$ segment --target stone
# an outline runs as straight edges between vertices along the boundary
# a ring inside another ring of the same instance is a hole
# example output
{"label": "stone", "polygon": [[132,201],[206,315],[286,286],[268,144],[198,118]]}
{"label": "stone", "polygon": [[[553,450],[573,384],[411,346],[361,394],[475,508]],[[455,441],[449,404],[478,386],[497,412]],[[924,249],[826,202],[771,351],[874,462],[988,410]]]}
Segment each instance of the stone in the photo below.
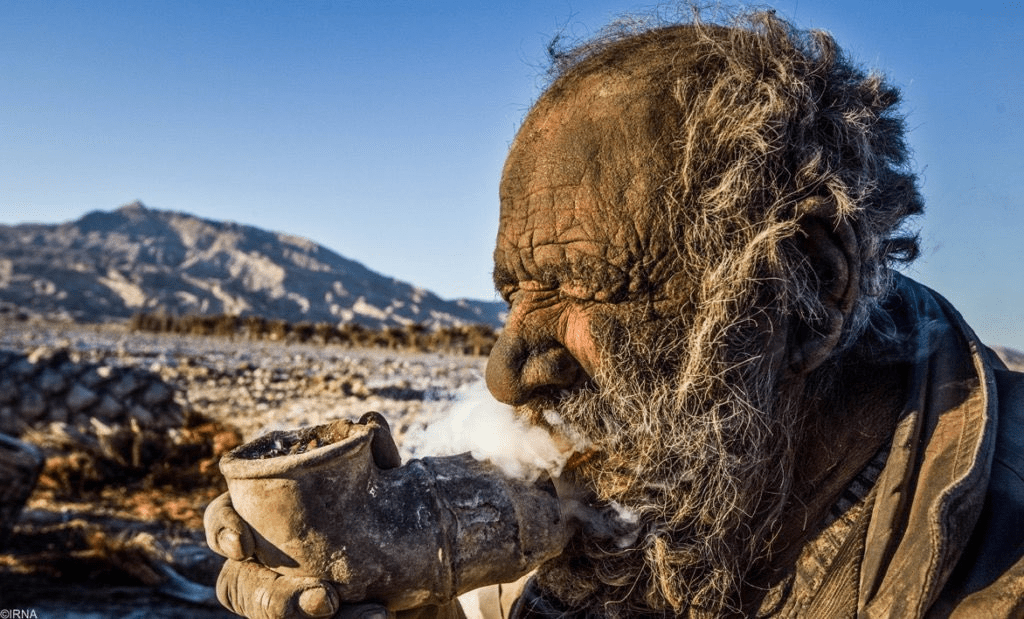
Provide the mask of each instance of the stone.
{"label": "stone", "polygon": [[15,376],[21,379],[25,379],[34,376],[39,368],[36,364],[31,363],[27,358],[23,357],[11,364],[8,369],[11,375]]}
{"label": "stone", "polygon": [[70,360],[70,354],[67,348],[60,348],[51,354],[46,356],[35,362],[50,367],[56,368]]}
{"label": "stone", "polygon": [[137,421],[142,427],[152,427],[156,424],[156,420],[152,413],[147,409],[137,404],[131,406],[128,412],[129,416]]}
{"label": "stone", "polygon": [[93,391],[80,383],[73,386],[67,396],[66,400],[66,404],[70,410],[77,413],[82,411],[95,403],[99,400],[99,396]]}
{"label": "stone", "polygon": [[142,404],[151,408],[167,402],[171,400],[173,396],[173,391],[164,382],[153,382],[144,392],[141,398]]}
{"label": "stone", "polygon": [[[9,534],[14,523],[17,519],[22,507],[31,493],[45,461],[43,453],[35,447],[21,442],[9,437],[0,436],[0,544],[6,543]],[[9,611],[0,611],[5,616],[10,616]]]}
{"label": "stone", "polygon": [[60,365],[58,370],[64,377],[70,380],[73,380],[79,376],[86,368],[80,363],[70,360],[69,360]]}
{"label": "stone", "polygon": [[39,420],[46,412],[47,408],[45,398],[39,391],[32,387],[23,387],[19,404],[19,413],[25,421],[30,423]]}
{"label": "stone", "polygon": [[142,386],[143,382],[139,380],[136,372],[128,371],[121,376],[108,390],[115,397],[121,399],[126,398]]}
{"label": "stone", "polygon": [[103,395],[98,404],[92,410],[93,415],[104,421],[116,421],[120,419],[124,409],[121,403],[109,393]]}
{"label": "stone", "polygon": [[81,432],[86,432],[90,430],[91,426],[92,417],[83,413],[72,414],[70,422],[74,428]]}
{"label": "stone", "polygon": [[19,354],[13,351],[4,349],[5,350],[0,350],[0,368],[4,367],[21,357]]}
{"label": "stone", "polygon": [[47,415],[48,419],[53,422],[64,423],[68,422],[71,414],[70,410],[66,406],[59,404],[55,404],[49,408]]}
{"label": "stone", "polygon": [[89,389],[94,389],[108,380],[110,376],[110,368],[106,366],[96,366],[90,368],[79,377],[79,384]]}
{"label": "stone", "polygon": [[20,435],[25,428],[25,424],[16,413],[13,407],[8,406],[0,407],[0,433],[8,434],[14,436]]}
{"label": "stone", "polygon": [[183,410],[180,406],[172,405],[164,410],[161,416],[162,425],[177,427],[184,425],[186,421]]}
{"label": "stone", "polygon": [[0,381],[0,404],[8,404],[14,402],[16,402],[19,396],[19,391],[16,383],[10,376],[5,376]]}
{"label": "stone", "polygon": [[40,390],[44,393],[51,395],[59,393],[65,390],[68,384],[67,379],[58,371],[52,368],[48,367],[36,378],[36,383]]}

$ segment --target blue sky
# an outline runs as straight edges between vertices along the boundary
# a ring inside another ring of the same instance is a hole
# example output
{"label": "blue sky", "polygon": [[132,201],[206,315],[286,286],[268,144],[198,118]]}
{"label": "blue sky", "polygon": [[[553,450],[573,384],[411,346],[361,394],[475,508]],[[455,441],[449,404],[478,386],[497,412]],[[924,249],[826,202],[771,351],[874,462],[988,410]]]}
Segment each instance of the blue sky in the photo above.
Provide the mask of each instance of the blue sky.
{"label": "blue sky", "polygon": [[[497,187],[503,158],[520,121],[542,85],[546,44],[555,33],[584,38],[621,13],[649,11],[649,4],[619,0],[427,1],[266,0],[66,1],[0,0],[0,223],[60,222],[139,199],[153,208],[177,210],[306,236],[374,269],[452,297],[491,298],[490,258],[497,221]],[[1024,348],[1024,209],[1020,208],[1024,165],[1024,7],[1021,2],[933,2],[789,0],[772,5],[801,26],[828,29],[861,64],[882,70],[905,91],[904,109],[929,211],[919,222],[925,253],[908,273],[947,295],[986,341]]]}

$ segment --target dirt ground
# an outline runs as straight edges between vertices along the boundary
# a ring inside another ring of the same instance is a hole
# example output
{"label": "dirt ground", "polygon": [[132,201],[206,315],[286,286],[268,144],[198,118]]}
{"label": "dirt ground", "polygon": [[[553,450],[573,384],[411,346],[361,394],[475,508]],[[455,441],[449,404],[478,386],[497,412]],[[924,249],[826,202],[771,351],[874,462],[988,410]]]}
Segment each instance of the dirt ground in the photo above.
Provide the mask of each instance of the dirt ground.
{"label": "dirt ground", "polygon": [[294,345],[131,333],[116,327],[0,324],[0,348],[26,353],[43,347],[73,350],[92,361],[149,368],[182,390],[189,407],[188,421],[163,448],[161,459],[142,471],[120,467],[74,449],[50,453],[38,483],[5,545],[0,550],[0,617],[26,617],[84,619],[115,617],[208,619],[234,616],[215,602],[213,586],[222,561],[206,548],[202,526],[203,509],[226,488],[216,466],[221,453],[267,430],[312,425],[340,418],[356,418],[367,410],[378,410],[388,417],[405,458],[416,456],[415,434],[441,414],[458,394],[481,377],[482,358],[350,349],[337,346]]}
{"label": "dirt ground", "polygon": [[[226,489],[217,467],[218,457],[234,446],[269,430],[314,425],[341,418],[355,419],[368,410],[379,410],[389,421],[404,459],[421,455],[417,438],[428,423],[442,416],[453,400],[480,380],[485,362],[482,358],[307,345],[130,333],[116,326],[33,325],[0,323],[0,348],[22,352],[64,349],[92,362],[148,369],[179,389],[188,408],[187,424],[169,433],[160,457],[142,470],[116,466],[84,451],[51,449],[43,473],[8,541],[0,549],[0,619],[20,617],[95,619],[114,617],[207,619],[233,617],[215,601],[213,587],[221,561],[205,545],[201,514],[210,500]],[[1021,352],[1000,350],[1006,360],[1023,365]]]}
{"label": "dirt ground", "polygon": [[169,453],[166,462],[142,474],[118,470],[84,452],[49,457],[30,498],[0,555],[0,609],[35,611],[36,616],[81,619],[89,617],[179,617],[208,618],[233,616],[218,605],[212,590],[221,561],[206,548],[202,526],[202,514],[208,502],[226,489],[215,463],[219,453],[241,442],[241,433],[222,424],[209,422],[185,429],[188,448]]}

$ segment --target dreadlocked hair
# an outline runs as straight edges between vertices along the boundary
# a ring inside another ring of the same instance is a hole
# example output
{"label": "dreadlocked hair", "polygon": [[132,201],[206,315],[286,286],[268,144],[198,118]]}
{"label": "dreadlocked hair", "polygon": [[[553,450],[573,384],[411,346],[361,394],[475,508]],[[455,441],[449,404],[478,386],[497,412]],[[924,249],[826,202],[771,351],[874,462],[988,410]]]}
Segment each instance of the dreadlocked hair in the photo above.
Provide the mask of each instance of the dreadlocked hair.
{"label": "dreadlocked hair", "polygon": [[[820,282],[800,246],[801,220],[810,215],[852,225],[860,249],[859,293],[836,350],[846,349],[868,330],[885,340],[887,323],[880,308],[891,287],[893,269],[914,260],[919,254],[918,236],[907,229],[908,219],[924,211],[906,139],[898,89],[876,73],[866,73],[852,62],[828,33],[818,30],[801,31],[769,11],[741,12],[714,24],[694,8],[687,23],[668,25],[624,18],[591,40],[568,49],[557,40],[550,46],[552,82],[544,98],[558,100],[588,75],[628,75],[651,107],[646,127],[638,128],[638,139],[652,139],[658,146],[650,164],[657,195],[651,195],[651,209],[660,209],[660,225],[669,232],[691,281],[700,283],[689,302],[705,308],[718,304],[725,313],[740,306],[773,308],[780,314],[795,315],[813,327],[825,313],[818,292]],[[748,336],[738,331],[732,339]]]}

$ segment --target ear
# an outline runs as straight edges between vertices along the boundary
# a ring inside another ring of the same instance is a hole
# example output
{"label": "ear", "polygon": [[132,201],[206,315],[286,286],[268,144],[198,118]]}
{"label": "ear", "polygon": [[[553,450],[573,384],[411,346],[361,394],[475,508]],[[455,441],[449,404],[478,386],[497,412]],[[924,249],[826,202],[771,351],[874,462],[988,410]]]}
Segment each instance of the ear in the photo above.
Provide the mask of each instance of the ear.
{"label": "ear", "polygon": [[795,375],[805,375],[818,367],[833,354],[859,294],[860,257],[856,234],[847,219],[836,222],[834,218],[812,213],[801,218],[797,244],[798,248],[806,258],[815,276],[815,292],[824,311],[822,315],[810,321],[795,317],[790,324],[788,342],[788,369]]}

